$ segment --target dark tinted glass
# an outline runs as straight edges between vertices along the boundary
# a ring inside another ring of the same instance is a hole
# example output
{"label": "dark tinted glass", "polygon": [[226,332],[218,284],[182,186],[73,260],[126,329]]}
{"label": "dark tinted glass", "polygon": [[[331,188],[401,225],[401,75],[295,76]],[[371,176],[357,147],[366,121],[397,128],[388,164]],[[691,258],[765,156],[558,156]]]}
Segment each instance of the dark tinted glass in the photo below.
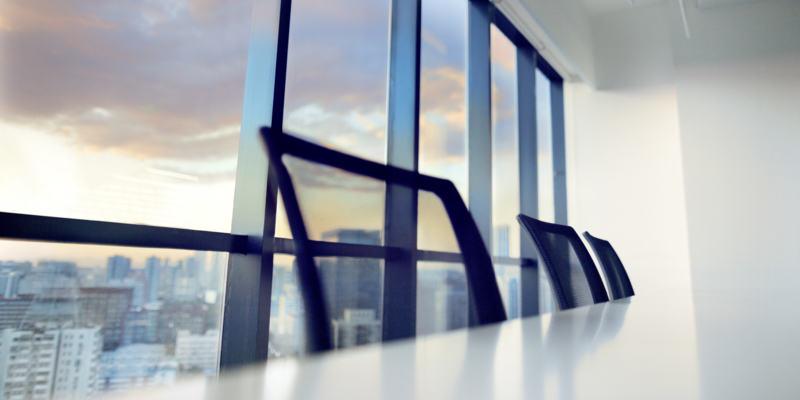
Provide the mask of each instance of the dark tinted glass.
{"label": "dark tinted glass", "polygon": [[614,299],[618,299],[633,296],[634,292],[628,276],[624,267],[616,252],[608,241],[594,237],[587,232],[584,232],[584,236],[592,247],[604,273],[609,291]]}
{"label": "dark tinted glass", "polygon": [[567,309],[607,301],[608,298],[595,265],[576,232],[569,226],[550,224],[519,214],[518,219],[532,239],[547,270],[549,280],[555,296],[558,309]]}

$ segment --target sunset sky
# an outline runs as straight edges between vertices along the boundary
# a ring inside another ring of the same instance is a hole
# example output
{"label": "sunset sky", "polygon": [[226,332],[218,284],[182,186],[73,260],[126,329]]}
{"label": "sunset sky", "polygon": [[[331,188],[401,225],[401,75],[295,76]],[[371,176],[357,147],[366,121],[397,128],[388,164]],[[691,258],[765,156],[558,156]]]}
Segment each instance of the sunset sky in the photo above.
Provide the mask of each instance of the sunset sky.
{"label": "sunset sky", "polygon": [[[5,0],[0,3],[0,211],[220,231],[230,229],[253,0],[79,0]],[[313,140],[375,161],[385,161],[386,99],[389,29],[389,1],[293,0],[284,128]],[[423,1],[420,172],[448,178],[466,195],[465,88],[466,2],[458,0]],[[0,260],[72,259],[98,265],[118,249],[142,257],[155,251],[68,245],[25,244],[0,240]],[[513,47],[497,45],[493,35],[493,74],[495,81],[496,113],[501,119],[514,120],[513,98],[502,89],[515,82]],[[371,190],[376,196],[359,198],[374,203],[369,214],[359,207],[317,219],[320,232],[332,228],[368,226],[357,221],[382,212],[380,188]],[[495,137],[495,157],[515,152],[515,135],[503,134]],[[329,192],[323,181],[305,208],[322,216],[328,203],[314,200]],[[183,257],[184,253],[161,249],[156,253]]]}

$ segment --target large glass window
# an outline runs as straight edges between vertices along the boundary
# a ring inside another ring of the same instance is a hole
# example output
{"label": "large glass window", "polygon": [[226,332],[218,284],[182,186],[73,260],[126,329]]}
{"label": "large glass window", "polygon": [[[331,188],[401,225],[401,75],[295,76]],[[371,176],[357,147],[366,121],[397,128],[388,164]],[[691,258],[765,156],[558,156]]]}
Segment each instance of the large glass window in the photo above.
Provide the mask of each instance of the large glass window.
{"label": "large glass window", "polygon": [[465,67],[467,2],[460,0],[424,0],[422,4],[420,95],[420,124],[419,169],[421,173],[444,178],[452,181],[467,202],[466,117],[466,78]]}
{"label": "large glass window", "polygon": [[[491,39],[492,116],[492,223],[493,227],[492,256],[520,258],[520,228],[516,218],[520,210],[518,129],[518,118],[516,46],[493,24],[490,31]],[[495,270],[499,287],[509,318],[519,317],[520,287],[520,266],[495,262]]]}
{"label": "large glass window", "polygon": [[14,398],[12,382],[45,387],[48,391],[43,398],[86,398],[142,386],[169,385],[185,377],[216,375],[219,358],[222,292],[228,254],[178,250],[0,241],[0,382],[6,383],[0,390],[3,398]]}
{"label": "large glass window", "polygon": [[182,2],[21,1],[9,0],[1,4],[0,62],[0,211],[209,230],[226,231],[230,228],[252,0],[217,2]]}

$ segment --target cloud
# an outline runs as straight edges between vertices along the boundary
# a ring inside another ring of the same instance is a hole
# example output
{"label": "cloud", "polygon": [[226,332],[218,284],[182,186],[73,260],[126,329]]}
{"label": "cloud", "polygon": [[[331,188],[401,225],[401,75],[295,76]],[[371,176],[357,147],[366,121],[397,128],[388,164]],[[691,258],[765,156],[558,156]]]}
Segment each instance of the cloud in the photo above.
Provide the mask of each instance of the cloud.
{"label": "cloud", "polygon": [[321,104],[327,109],[339,112],[356,108],[364,110],[385,109],[388,62],[389,26],[389,2],[362,1],[344,4],[340,1],[302,0],[293,2],[287,73],[286,100],[287,114],[312,102]]}
{"label": "cloud", "polygon": [[0,9],[6,29],[0,31],[2,69],[0,79],[0,119],[69,137],[77,147],[95,151],[106,150],[140,158],[169,158],[188,159],[229,157],[236,154],[238,135],[228,135],[207,140],[193,139],[240,123],[252,2],[207,0],[188,3],[180,1],[120,1],[67,0],[55,2],[40,0],[5,0]]}
{"label": "cloud", "polygon": [[421,72],[420,95],[420,163],[424,166],[440,163],[459,162],[465,157],[466,99],[466,79],[464,70],[451,67],[441,67],[439,68],[423,68]]}

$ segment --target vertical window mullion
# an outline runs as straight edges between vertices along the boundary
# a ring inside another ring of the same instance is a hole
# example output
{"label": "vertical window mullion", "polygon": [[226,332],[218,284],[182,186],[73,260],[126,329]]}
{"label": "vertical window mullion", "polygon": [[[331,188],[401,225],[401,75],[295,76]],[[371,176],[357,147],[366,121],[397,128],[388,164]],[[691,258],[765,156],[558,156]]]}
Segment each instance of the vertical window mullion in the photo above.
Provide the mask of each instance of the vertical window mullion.
{"label": "vertical window mullion", "polygon": [[[478,227],[487,249],[491,249],[492,225],[492,180],[491,98],[490,45],[490,27],[489,2],[481,0],[470,0],[468,5],[467,40],[467,143],[468,165],[468,197],[469,209]],[[473,301],[470,294],[469,326],[473,326],[477,322],[473,310]]]}
{"label": "vertical window mullion", "polygon": [[[518,117],[520,208],[520,212],[538,219],[538,172],[537,157],[538,153],[537,140],[536,95],[536,59],[538,55],[531,45],[517,46]],[[537,259],[536,252],[530,239],[526,237],[520,237],[520,256],[523,260],[520,272],[520,296],[521,302],[520,317],[539,315],[539,273],[537,264],[530,265],[526,264],[525,259]],[[521,236],[526,235],[520,231]]]}
{"label": "vertical window mullion", "polygon": [[[418,170],[419,137],[421,0],[392,0],[391,12],[387,114],[387,164],[414,171]],[[417,219],[418,199],[416,190],[398,185],[387,184],[386,191],[385,245],[406,249],[396,257],[386,258],[384,272],[383,341],[413,337],[416,333],[416,300],[417,278],[416,261],[413,256],[417,243]]]}
{"label": "vertical window mullion", "polygon": [[[277,191],[274,179],[269,179],[268,160],[260,140],[258,128],[265,124],[282,130],[283,107],[291,0],[256,0],[254,4],[244,101],[243,108],[232,225],[232,233],[262,239],[262,254],[231,254],[228,265],[221,336],[220,371],[261,361],[267,360],[273,264],[273,240],[275,228],[276,197]],[[270,27],[277,23],[277,39]],[[279,6],[279,21],[272,19]]]}

